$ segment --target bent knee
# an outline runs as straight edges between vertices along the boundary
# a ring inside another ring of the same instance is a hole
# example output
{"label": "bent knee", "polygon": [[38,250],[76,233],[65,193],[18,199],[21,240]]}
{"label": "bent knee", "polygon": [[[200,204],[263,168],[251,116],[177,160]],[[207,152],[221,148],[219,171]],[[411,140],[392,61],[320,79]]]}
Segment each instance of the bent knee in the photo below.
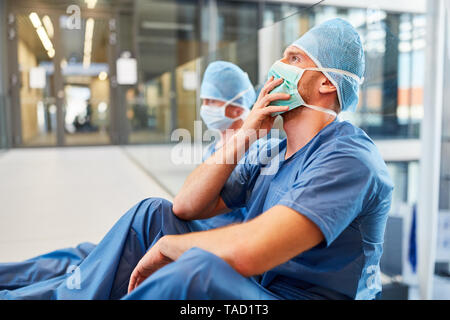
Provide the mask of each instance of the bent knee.
{"label": "bent knee", "polygon": [[153,197],[151,198],[147,198],[142,200],[137,203],[126,213],[125,213],[124,217],[131,215],[135,219],[140,220],[144,219],[144,221],[150,216],[161,216],[161,213],[172,213],[172,203],[168,200],[161,198]]}
{"label": "bent knee", "polygon": [[168,201],[167,199],[156,197],[149,197],[151,198],[146,198],[137,203],[139,205],[155,207],[172,207],[172,202]]}

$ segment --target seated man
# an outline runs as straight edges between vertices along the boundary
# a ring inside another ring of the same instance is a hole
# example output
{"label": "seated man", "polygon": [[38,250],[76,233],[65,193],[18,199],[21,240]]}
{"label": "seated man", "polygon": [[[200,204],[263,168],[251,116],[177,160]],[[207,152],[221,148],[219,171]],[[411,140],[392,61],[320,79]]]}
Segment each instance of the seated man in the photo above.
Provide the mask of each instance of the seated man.
{"label": "seated man", "polygon": [[[64,283],[46,285],[47,298],[60,299],[366,299],[374,299],[381,291],[379,265],[385,225],[391,201],[392,184],[385,165],[373,142],[363,131],[349,123],[337,121],[336,114],[341,110],[354,110],[357,104],[359,83],[364,71],[364,54],[358,34],[350,24],[340,19],[333,19],[313,28],[285,50],[283,58],[272,66],[269,78],[243,125],[223,146],[190,174],[173,204],[161,199],[148,199],[139,203],[124,215],[72,275],[65,276]],[[206,218],[246,206],[247,212],[244,222],[206,231],[197,228],[192,220]],[[255,138],[255,130],[260,138],[273,124],[275,114],[281,114],[287,137],[278,144],[254,142],[259,146],[248,152],[241,163],[237,163]],[[265,167],[275,165],[279,168],[271,175],[263,174]],[[2,297],[10,298],[21,297],[19,292],[5,292]],[[259,155],[264,154],[269,150],[271,157],[263,161]]]}
{"label": "seated man", "polygon": [[[209,64],[204,74],[201,86],[200,95],[203,101],[201,109],[202,118],[209,129],[218,130],[220,134],[220,139],[211,143],[207,148],[203,157],[204,161],[231,137],[230,130],[238,130],[242,125],[244,120],[248,115],[249,111],[256,99],[254,88],[247,74],[237,66],[232,63],[223,61],[217,61]],[[25,292],[28,285],[35,285],[41,281],[51,279],[65,274],[67,270],[81,263],[95,247],[95,244],[84,242],[73,248],[66,248],[47,253],[23,262],[0,264],[0,289],[14,290],[20,288]],[[208,229],[243,221],[245,216],[245,208],[239,208],[228,213],[207,219],[198,220],[196,228]],[[36,293],[33,298],[40,298]]]}

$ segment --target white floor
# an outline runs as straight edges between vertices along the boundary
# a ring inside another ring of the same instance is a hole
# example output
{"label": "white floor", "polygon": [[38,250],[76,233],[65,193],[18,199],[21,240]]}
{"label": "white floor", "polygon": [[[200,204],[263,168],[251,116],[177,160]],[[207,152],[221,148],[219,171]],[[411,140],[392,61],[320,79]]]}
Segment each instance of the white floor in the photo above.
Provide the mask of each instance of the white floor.
{"label": "white floor", "polygon": [[[177,161],[172,154],[174,149],[174,145],[168,144],[162,144],[160,145],[136,145],[124,146],[125,152],[146,171],[165,187],[172,195],[176,195],[179,191],[188,175],[199,165],[195,163],[178,163]],[[200,149],[200,155],[203,153]]]}
{"label": "white floor", "polygon": [[0,262],[18,261],[59,248],[74,246],[83,241],[98,242],[124,212],[141,199],[148,197],[163,197],[171,200],[171,196],[158,184],[129,158],[120,147],[109,147],[14,149],[0,154]]}

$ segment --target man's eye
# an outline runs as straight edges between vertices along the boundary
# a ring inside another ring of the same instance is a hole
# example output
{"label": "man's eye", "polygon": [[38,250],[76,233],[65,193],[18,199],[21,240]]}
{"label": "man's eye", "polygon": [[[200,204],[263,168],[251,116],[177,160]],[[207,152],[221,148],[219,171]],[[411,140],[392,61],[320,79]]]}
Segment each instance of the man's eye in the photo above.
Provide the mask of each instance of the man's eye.
{"label": "man's eye", "polygon": [[298,63],[296,62],[300,62],[300,58],[297,56],[292,56],[291,58],[291,62]]}

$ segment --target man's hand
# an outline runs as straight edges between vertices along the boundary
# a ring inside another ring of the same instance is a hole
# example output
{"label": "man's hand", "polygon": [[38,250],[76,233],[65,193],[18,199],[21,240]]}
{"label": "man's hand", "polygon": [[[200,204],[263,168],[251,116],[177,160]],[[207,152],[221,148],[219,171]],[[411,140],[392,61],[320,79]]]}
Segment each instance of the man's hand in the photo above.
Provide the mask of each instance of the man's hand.
{"label": "man's hand", "polygon": [[133,271],[130,278],[128,289],[128,294],[132,291],[141,283],[152,274],[161,268],[174,261],[162,254],[160,250],[160,241],[158,241],[142,258],[137,265]]}
{"label": "man's hand", "polygon": [[265,84],[260,93],[258,98],[241,128],[245,132],[250,132],[255,129],[258,138],[262,137],[272,128],[275,118],[270,115],[273,113],[287,111],[289,110],[289,106],[270,106],[270,102],[278,100],[288,100],[291,96],[286,93],[270,93],[273,89],[283,83],[284,80],[280,78],[276,79],[272,76]]}

